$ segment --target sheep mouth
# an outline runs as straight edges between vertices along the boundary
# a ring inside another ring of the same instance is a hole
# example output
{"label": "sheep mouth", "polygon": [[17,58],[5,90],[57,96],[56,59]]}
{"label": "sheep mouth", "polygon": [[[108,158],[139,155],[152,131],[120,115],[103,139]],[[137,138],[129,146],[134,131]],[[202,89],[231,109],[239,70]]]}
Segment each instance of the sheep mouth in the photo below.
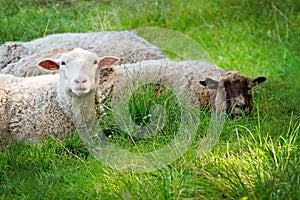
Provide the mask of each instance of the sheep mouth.
{"label": "sheep mouth", "polygon": [[91,93],[91,89],[89,88],[74,88],[70,90],[73,91],[71,92],[78,96],[82,96],[87,95],[90,93]]}
{"label": "sheep mouth", "polygon": [[233,107],[229,107],[231,108],[227,110],[227,114],[232,118],[238,117],[240,116],[249,115],[251,111],[251,109],[250,108],[246,106],[244,107],[235,106]]}

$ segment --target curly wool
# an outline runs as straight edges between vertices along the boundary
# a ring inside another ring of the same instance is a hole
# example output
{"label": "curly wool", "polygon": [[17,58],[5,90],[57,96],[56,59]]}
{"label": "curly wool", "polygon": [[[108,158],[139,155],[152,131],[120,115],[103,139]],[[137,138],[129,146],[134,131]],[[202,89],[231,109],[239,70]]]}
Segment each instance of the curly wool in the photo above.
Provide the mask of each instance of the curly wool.
{"label": "curly wool", "polygon": [[0,97],[1,95],[0,114],[1,117],[0,122],[0,141],[10,142],[14,139],[21,141],[36,141],[40,140],[46,136],[46,134],[55,133],[58,138],[68,137],[75,129],[73,122],[59,106],[59,100],[57,98],[57,91],[56,86],[58,78],[58,75],[48,75],[26,78],[19,78],[9,75],[0,75]]}

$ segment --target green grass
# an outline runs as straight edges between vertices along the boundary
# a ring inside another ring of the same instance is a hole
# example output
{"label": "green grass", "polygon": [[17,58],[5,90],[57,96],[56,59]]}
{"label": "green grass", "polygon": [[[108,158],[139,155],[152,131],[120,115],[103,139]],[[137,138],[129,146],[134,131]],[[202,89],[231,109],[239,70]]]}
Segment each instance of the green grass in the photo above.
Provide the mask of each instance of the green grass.
{"label": "green grass", "polygon": [[[218,143],[206,157],[199,157],[199,147],[196,142],[202,138],[197,136],[187,152],[165,168],[147,173],[132,173],[115,170],[94,159],[83,145],[78,135],[64,141],[59,141],[49,138],[40,144],[16,144],[0,148],[0,199],[182,199],[186,198],[197,199],[298,199],[300,195],[300,160],[299,156],[300,96],[300,85],[299,81],[300,69],[300,5],[298,0],[274,1],[270,0],[258,1],[234,0],[222,1],[218,0],[166,1],[128,1],[76,1],[72,0],[56,1],[46,1],[28,0],[21,2],[0,0],[0,44],[9,41],[27,41],[53,33],[68,32],[82,32],[133,29],[152,26],[166,28],[182,32],[196,41],[208,51],[213,62],[225,69],[236,69],[251,77],[262,75],[267,76],[268,81],[257,87],[255,91],[256,106],[251,115],[226,121]],[[206,113],[200,113],[199,135],[206,132],[210,120]],[[149,148],[161,143],[157,141],[139,141],[139,145]],[[134,147],[130,138],[121,135],[121,144],[128,142],[128,148]],[[140,117],[146,113],[139,113]]]}
{"label": "green grass", "polygon": [[[126,91],[131,91],[132,93],[122,95],[115,93],[111,104],[105,107],[105,111],[106,115],[100,121],[101,128],[114,142],[114,143],[127,150],[141,152],[151,152],[164,146],[174,139],[174,135],[177,133],[181,119],[181,106],[173,91],[174,90],[158,84],[145,84],[137,83],[142,85],[137,88],[132,84],[128,84]],[[138,127],[144,127],[141,129]]]}

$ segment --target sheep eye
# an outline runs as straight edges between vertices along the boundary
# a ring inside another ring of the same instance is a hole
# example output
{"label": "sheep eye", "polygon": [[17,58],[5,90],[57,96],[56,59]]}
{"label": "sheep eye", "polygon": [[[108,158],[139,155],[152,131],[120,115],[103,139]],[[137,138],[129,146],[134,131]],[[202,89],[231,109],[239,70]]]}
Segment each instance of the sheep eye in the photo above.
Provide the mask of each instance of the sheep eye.
{"label": "sheep eye", "polygon": [[62,60],[61,65],[65,65],[67,64],[63,61]]}
{"label": "sheep eye", "polygon": [[96,59],[93,63],[93,64],[97,64],[98,62]]}

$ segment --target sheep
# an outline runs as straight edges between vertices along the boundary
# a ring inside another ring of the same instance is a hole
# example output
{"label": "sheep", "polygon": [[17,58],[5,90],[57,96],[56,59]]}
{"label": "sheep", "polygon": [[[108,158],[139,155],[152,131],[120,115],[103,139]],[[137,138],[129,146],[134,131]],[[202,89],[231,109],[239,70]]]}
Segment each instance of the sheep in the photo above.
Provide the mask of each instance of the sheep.
{"label": "sheep", "polygon": [[96,54],[80,48],[77,48],[67,53],[63,54],[59,59],[44,59],[37,63],[38,66],[50,71],[59,70],[59,74],[49,75],[44,75],[32,77],[16,77],[12,75],[0,75],[0,142],[5,143],[9,143],[14,140],[27,142],[34,141],[39,141],[49,134],[54,134],[59,138],[70,136],[76,128],[84,128],[85,124],[96,122],[96,116],[95,99],[97,92],[98,74],[100,68],[111,65],[118,62],[119,58],[111,56],[106,56],[99,58]]}
{"label": "sheep", "polygon": [[173,61],[166,59],[160,60],[146,60],[139,63],[129,64],[125,64],[107,68],[106,73],[102,73],[101,83],[99,86],[103,96],[103,101],[105,101],[108,96],[124,91],[130,82],[137,82],[138,79],[143,83],[157,83],[169,86],[175,88],[178,94],[184,94],[188,93],[192,104],[200,109],[208,110],[215,109],[225,102],[225,107],[226,113],[233,117],[234,117],[244,114],[249,114],[253,108],[254,104],[254,99],[253,88],[267,79],[264,77],[250,78],[241,74],[236,71],[230,71],[222,69],[211,63],[200,61]]}
{"label": "sheep", "polygon": [[49,57],[54,58],[59,58],[60,55],[78,47],[88,50],[95,53],[100,57],[108,54],[110,55],[114,55],[121,58],[120,63],[133,63],[145,59],[159,59],[166,58],[165,54],[159,49],[142,38],[138,36],[132,31],[123,31],[119,32],[109,31],[104,32],[80,33],[66,33],[49,35],[42,38],[39,38],[29,42],[7,42],[0,47],[0,73],[24,77],[55,73],[40,68],[36,68],[35,64],[39,60]]}

